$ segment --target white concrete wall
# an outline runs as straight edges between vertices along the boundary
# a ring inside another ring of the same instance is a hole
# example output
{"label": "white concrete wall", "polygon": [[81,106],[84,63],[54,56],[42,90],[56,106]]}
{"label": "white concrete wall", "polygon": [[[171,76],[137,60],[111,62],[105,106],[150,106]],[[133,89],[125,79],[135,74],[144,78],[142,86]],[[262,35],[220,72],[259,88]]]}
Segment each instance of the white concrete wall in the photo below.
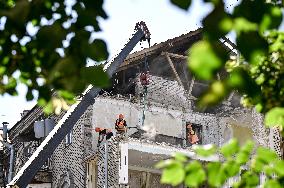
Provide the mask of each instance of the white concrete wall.
{"label": "white concrete wall", "polygon": [[41,184],[28,184],[27,188],[51,188],[51,183],[43,183]]}
{"label": "white concrete wall", "polygon": [[[125,115],[125,119],[129,127],[136,127],[141,119],[142,115],[142,106],[137,105],[124,100],[120,100],[108,98],[98,98],[93,106],[93,127],[99,126],[100,127],[110,128],[114,131],[114,125],[118,115],[121,113]],[[164,108],[151,106],[147,108],[145,115],[145,125],[154,127],[157,133],[170,136],[181,137],[182,135],[182,115],[180,111],[168,110]],[[129,133],[133,132],[135,130],[130,130]]]}

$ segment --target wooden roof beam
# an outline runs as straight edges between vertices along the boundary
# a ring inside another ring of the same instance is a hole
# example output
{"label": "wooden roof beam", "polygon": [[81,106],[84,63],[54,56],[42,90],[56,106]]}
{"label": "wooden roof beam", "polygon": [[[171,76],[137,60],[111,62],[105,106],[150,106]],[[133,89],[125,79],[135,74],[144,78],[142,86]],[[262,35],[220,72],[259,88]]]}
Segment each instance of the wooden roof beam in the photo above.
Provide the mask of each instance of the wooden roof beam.
{"label": "wooden roof beam", "polygon": [[187,60],[188,56],[186,56],[178,54],[166,52],[162,52],[161,55],[166,55],[167,54],[169,56],[174,58]]}

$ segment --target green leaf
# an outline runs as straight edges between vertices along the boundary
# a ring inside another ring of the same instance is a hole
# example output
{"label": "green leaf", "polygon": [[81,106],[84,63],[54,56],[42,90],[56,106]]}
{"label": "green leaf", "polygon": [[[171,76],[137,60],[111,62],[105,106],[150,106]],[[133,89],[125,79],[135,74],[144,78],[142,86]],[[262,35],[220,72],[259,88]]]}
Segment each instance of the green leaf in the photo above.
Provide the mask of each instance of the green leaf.
{"label": "green leaf", "polygon": [[189,10],[188,9],[191,4],[191,0],[171,0],[171,3],[180,8],[185,10]]}
{"label": "green leaf", "polygon": [[228,177],[232,177],[238,174],[240,170],[240,165],[233,160],[229,160],[231,161],[227,161],[223,164],[223,168],[225,172],[228,176]]}
{"label": "green leaf", "polygon": [[15,78],[11,77],[9,77],[8,80],[8,82],[5,86],[6,89],[14,89],[15,88],[17,84],[17,80]]}
{"label": "green leaf", "polygon": [[242,146],[241,149],[242,152],[245,152],[249,154],[251,153],[254,147],[254,142],[250,140],[246,141],[245,145]]}
{"label": "green leaf", "polygon": [[257,174],[253,173],[250,171],[246,171],[242,176],[242,178],[245,182],[248,187],[257,187],[255,186],[259,185],[259,176]]}
{"label": "green leaf", "polygon": [[194,171],[196,171],[202,169],[202,166],[200,162],[195,160],[193,161],[192,161],[185,166],[185,169],[187,173]]}
{"label": "green leaf", "polygon": [[264,122],[266,126],[272,127],[275,126],[282,126],[283,128],[284,124],[284,108],[282,107],[277,107],[273,108],[266,113]]}
{"label": "green leaf", "polygon": [[108,87],[110,84],[108,76],[106,72],[105,73],[102,66],[93,66],[91,67],[87,67],[82,69],[81,72],[82,79],[84,79],[87,83],[92,84],[98,87]]}
{"label": "green leaf", "polygon": [[254,146],[254,143],[251,141],[247,141],[244,146],[242,146],[240,150],[236,155],[236,162],[241,165],[242,165],[248,162],[249,158]]}
{"label": "green leaf", "polygon": [[255,23],[253,23],[242,17],[239,17],[234,19],[234,24],[233,26],[237,33],[238,34],[240,34],[242,32],[257,31],[258,27],[259,26]]}
{"label": "green leaf", "polygon": [[204,157],[208,157],[216,153],[216,147],[213,145],[207,145],[203,146],[195,145],[193,148],[193,149],[196,153],[198,155]]}
{"label": "green leaf", "polygon": [[265,77],[264,73],[260,74],[256,79],[256,83],[259,85],[263,84],[265,80]]}
{"label": "green leaf", "polygon": [[221,185],[225,182],[226,178],[224,171],[221,167],[221,163],[219,162],[210,162],[212,163],[208,163],[207,167],[208,173],[208,181],[209,185],[213,186],[214,187],[221,187]]}
{"label": "green leaf", "polygon": [[252,64],[256,64],[259,62],[259,58],[266,55],[268,52],[268,44],[266,40],[262,37],[260,35],[257,31],[251,31],[247,32],[241,32],[237,38],[237,40],[236,38],[238,48],[242,54],[245,58],[247,60]]}
{"label": "green leaf", "polygon": [[279,184],[280,183],[275,180],[271,179],[270,179],[266,181],[264,185],[264,188],[280,188],[283,187]]}
{"label": "green leaf", "polygon": [[282,160],[277,160],[274,164],[274,170],[277,174],[279,177],[284,177],[284,161]]}
{"label": "green leaf", "polygon": [[200,185],[204,182],[206,178],[206,174],[199,161],[193,161],[188,164],[187,164],[185,168],[186,170],[185,184],[190,187],[196,187]]}
{"label": "green leaf", "polygon": [[228,158],[233,157],[231,156],[237,153],[239,149],[239,145],[237,139],[231,139],[230,141],[221,147],[221,152],[224,156],[224,157]]}
{"label": "green leaf", "polygon": [[34,99],[34,97],[31,89],[28,89],[27,94],[26,92],[26,97],[27,101],[30,101]]}
{"label": "green leaf", "polygon": [[240,152],[236,154],[236,161],[237,163],[242,165],[243,164],[247,163],[249,159],[249,155],[247,153],[243,152]]}
{"label": "green leaf", "polygon": [[17,1],[15,5],[10,11],[6,11],[1,8],[3,10],[0,10],[0,15],[4,15],[8,17],[8,19],[12,21],[14,25],[14,26],[23,28],[25,27],[25,23],[29,14],[30,8],[31,8],[30,4],[28,0],[23,0],[21,1]]}
{"label": "green leaf", "polygon": [[258,159],[259,158],[254,158],[251,163],[251,168],[256,172],[262,172],[263,168],[264,168],[265,164],[263,161]]}
{"label": "green leaf", "polygon": [[266,164],[270,164],[269,163],[274,161],[278,159],[278,155],[273,151],[270,150],[270,149],[262,147],[260,147],[257,149],[257,153],[256,160],[261,161]]}
{"label": "green leaf", "polygon": [[202,94],[198,101],[198,106],[202,108],[203,107],[215,105],[222,101],[227,95],[229,93],[229,89],[231,88],[226,88],[226,86],[223,82],[219,81],[215,81],[215,82],[211,84],[209,90]]}
{"label": "green leaf", "polygon": [[168,159],[166,160],[162,160],[158,162],[155,166],[155,168],[159,168],[160,170],[160,168],[164,168],[171,165],[175,163],[175,160],[173,159]]}
{"label": "green leaf", "polygon": [[168,166],[163,170],[161,179],[161,183],[166,184],[170,184],[174,186],[176,186],[183,182],[183,181],[185,177],[185,172],[182,163],[176,162]]}
{"label": "green leaf", "polygon": [[274,167],[273,169],[272,165],[268,166],[270,165],[265,165],[267,166],[264,166],[262,170],[265,174],[265,175],[269,176],[273,176],[273,175],[275,172]]}
{"label": "green leaf", "polygon": [[84,48],[82,49],[84,54],[88,57],[98,62],[103,61],[107,59],[109,55],[106,44],[103,40],[99,39],[95,39],[92,44],[86,44]]}
{"label": "green leaf", "polygon": [[231,30],[233,26],[233,22],[229,15],[224,11],[224,5],[223,1],[220,1],[214,8],[212,12],[211,13],[207,15],[205,19],[203,19],[203,23],[205,36],[209,38],[210,40],[215,41],[222,37],[223,37]]}
{"label": "green leaf", "polygon": [[267,5],[264,0],[253,1],[249,0],[243,0],[239,5],[235,7],[233,14],[236,17],[243,17],[252,22],[259,23],[262,19],[262,18],[265,13]]}
{"label": "green leaf", "polygon": [[37,36],[38,44],[40,47],[41,48],[45,48],[52,51],[56,48],[58,48],[62,47],[62,42],[65,38],[66,34],[67,34],[65,30],[59,23],[56,22],[52,25],[43,26],[38,32],[36,36]]}
{"label": "green leaf", "polygon": [[[276,32],[276,37],[275,41],[271,44],[270,44],[269,48],[270,52],[273,52],[282,51],[280,50],[284,51],[284,32]],[[273,35],[274,32],[271,32],[268,34]]]}
{"label": "green leaf", "polygon": [[44,106],[43,110],[45,114],[51,114],[53,112],[53,108],[52,101],[50,101]]}
{"label": "green leaf", "polygon": [[260,31],[263,32],[264,32],[269,29],[278,29],[282,21],[283,17],[282,12],[280,7],[274,6],[268,6],[267,9],[266,14],[264,14],[263,18],[260,25]]}
{"label": "green leaf", "polygon": [[58,90],[58,94],[65,99],[71,100],[75,98],[74,94],[68,91],[64,90],[60,90],[59,92]]}
{"label": "green leaf", "polygon": [[202,41],[195,43],[192,47],[189,53],[189,57],[188,62],[190,70],[200,79],[207,80],[213,79],[215,77],[215,73],[220,69],[223,64],[225,64],[225,60],[224,60],[216,53],[211,45],[208,41]]}
{"label": "green leaf", "polygon": [[175,159],[176,160],[182,162],[186,162],[187,160],[187,158],[184,154],[180,153],[174,153],[173,156]]}
{"label": "green leaf", "polygon": [[240,93],[244,93],[251,97],[258,97],[261,91],[260,88],[251,77],[246,70],[245,70],[241,68],[235,68],[230,74],[230,75],[226,80],[226,85],[232,89],[238,90]]}

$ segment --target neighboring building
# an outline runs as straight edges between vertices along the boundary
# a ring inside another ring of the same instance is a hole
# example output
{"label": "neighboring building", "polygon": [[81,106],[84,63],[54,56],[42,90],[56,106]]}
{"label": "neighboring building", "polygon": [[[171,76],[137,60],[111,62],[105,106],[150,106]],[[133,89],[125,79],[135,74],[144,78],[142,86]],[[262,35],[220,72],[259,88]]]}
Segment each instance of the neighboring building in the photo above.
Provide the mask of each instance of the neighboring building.
{"label": "neighboring building", "polygon": [[[170,187],[159,184],[160,171],[154,168],[154,164],[163,159],[169,158],[172,152],[181,152],[194,157],[187,134],[188,130],[186,124],[191,123],[193,128],[198,135],[200,144],[213,144],[220,146],[235,136],[242,144],[250,138],[260,145],[273,148],[280,154],[278,142],[277,131],[273,132],[263,126],[262,116],[251,109],[244,109],[239,103],[241,98],[235,91],[221,104],[213,108],[207,108],[200,111],[195,107],[196,100],[200,94],[208,88],[208,83],[197,80],[188,72],[186,58],[192,44],[202,39],[201,30],[197,30],[129,55],[112,79],[112,87],[101,92],[96,101],[75,124],[74,128],[59,145],[51,157],[37,174],[34,179],[28,187],[104,187],[107,182],[108,187],[125,187],[124,182],[131,188],[149,187],[147,188]],[[16,149],[15,174],[22,167],[32,153],[44,139],[35,137],[34,123],[45,118],[41,108],[36,106],[28,112],[21,119],[9,132],[9,137]],[[95,126],[113,129],[116,118],[119,113],[124,113],[129,128],[127,138],[122,140],[117,137],[110,139],[107,144],[97,147],[98,134],[94,130]],[[149,69],[150,82],[145,98],[145,91],[139,80],[139,74],[146,69]],[[236,55],[234,49],[228,41],[224,40],[219,42],[229,54]],[[52,114],[48,119],[53,119],[56,124],[64,114],[57,116]],[[221,79],[227,74],[224,70],[217,74],[217,78]],[[134,128],[143,126],[142,130]],[[108,150],[107,155],[104,149]],[[104,161],[108,161],[107,166]]]}

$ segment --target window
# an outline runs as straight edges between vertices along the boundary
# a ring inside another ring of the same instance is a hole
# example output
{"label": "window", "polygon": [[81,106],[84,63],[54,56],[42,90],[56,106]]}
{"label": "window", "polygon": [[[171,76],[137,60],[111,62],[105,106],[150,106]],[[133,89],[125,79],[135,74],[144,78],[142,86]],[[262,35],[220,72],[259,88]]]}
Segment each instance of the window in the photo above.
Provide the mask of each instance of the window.
{"label": "window", "polygon": [[66,143],[66,145],[70,145],[72,142],[72,131],[66,135],[65,145]]}
{"label": "window", "polygon": [[188,122],[186,124],[186,135],[187,145],[200,144],[202,144],[202,126],[200,125],[195,124]]}

